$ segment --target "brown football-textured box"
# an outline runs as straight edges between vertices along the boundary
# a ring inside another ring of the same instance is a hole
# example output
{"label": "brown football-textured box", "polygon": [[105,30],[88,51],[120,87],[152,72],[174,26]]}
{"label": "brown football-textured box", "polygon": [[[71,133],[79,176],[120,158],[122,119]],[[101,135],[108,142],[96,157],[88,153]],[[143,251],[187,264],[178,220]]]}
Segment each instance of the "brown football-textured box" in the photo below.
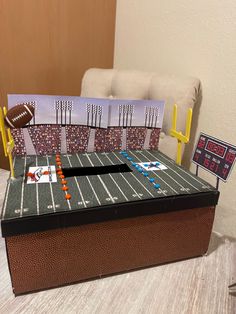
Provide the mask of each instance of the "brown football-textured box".
{"label": "brown football-textured box", "polygon": [[158,214],[106,221],[43,231],[16,235],[6,237],[6,245],[13,290],[16,295],[64,285],[94,278],[100,278],[108,275],[160,264],[184,259],[203,255],[207,251],[214,218],[214,207],[205,207],[166,212]]}

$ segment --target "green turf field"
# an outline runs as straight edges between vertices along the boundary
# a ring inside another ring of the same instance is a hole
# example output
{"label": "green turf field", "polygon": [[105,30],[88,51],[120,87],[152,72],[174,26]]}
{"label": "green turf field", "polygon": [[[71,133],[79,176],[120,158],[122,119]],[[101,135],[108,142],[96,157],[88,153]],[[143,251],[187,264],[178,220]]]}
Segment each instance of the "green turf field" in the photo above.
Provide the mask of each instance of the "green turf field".
{"label": "green turf field", "polygon": [[[171,196],[189,195],[197,193],[203,193],[216,190],[200,178],[178,166],[170,159],[160,152],[144,150],[142,151],[127,151],[129,159],[119,152],[99,153],[87,153],[68,155],[61,155],[62,168],[75,167],[87,167],[104,166],[122,164],[127,164],[130,168],[131,172],[116,173],[110,173],[99,175],[92,175],[66,178],[67,182],[68,192],[61,191],[61,180],[57,176],[57,182],[27,184],[26,179],[26,174],[29,170],[29,167],[51,166],[56,164],[56,156],[36,156],[16,157],[14,160],[14,165],[16,176],[16,181],[9,180],[2,212],[2,220],[14,219],[29,216],[34,216],[61,212],[65,211],[84,210],[105,205],[122,203],[148,199],[163,198]],[[168,169],[162,170],[148,171],[148,177],[144,176],[145,171],[141,172],[131,163],[149,162],[157,161]],[[67,193],[71,194],[71,199],[66,201],[65,194]],[[159,184],[161,188],[155,188],[155,184]],[[149,181],[154,178],[154,182]]]}

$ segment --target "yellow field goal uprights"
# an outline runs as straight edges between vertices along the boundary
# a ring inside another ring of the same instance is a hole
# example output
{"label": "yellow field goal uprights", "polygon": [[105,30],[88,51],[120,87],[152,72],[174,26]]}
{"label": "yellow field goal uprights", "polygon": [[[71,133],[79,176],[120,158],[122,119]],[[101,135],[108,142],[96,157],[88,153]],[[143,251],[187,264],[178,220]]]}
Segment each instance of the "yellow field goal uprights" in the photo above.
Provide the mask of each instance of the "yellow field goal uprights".
{"label": "yellow field goal uprights", "polygon": [[176,138],[178,143],[177,146],[177,152],[176,163],[179,165],[181,165],[182,157],[182,144],[186,144],[188,143],[190,138],[190,134],[192,118],[192,109],[190,108],[189,107],[186,120],[186,124],[185,135],[183,135],[181,131],[177,132],[176,128],[177,124],[177,106],[176,103],[173,107],[172,126],[170,133],[171,136]]}
{"label": "yellow field goal uprights", "polygon": [[11,133],[10,128],[9,128],[5,126],[4,117],[6,116],[7,112],[7,110],[5,106],[2,110],[2,107],[0,107],[0,131],[2,139],[3,146],[4,152],[5,157],[8,157],[9,161],[11,176],[11,178],[14,178],[14,172],[12,156],[12,151],[15,145],[14,142],[14,140]]}

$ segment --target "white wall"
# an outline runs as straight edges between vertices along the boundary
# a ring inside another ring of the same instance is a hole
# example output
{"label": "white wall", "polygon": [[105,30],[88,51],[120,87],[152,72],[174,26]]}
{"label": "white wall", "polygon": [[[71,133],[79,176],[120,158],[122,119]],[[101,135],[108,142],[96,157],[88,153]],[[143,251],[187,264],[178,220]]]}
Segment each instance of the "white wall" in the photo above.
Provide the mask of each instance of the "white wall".
{"label": "white wall", "polygon": [[[115,41],[115,56],[114,67],[122,69],[132,69],[179,75],[195,76],[201,79],[203,91],[203,99],[200,112],[197,134],[201,131],[236,145],[236,0],[200,0],[196,1],[190,0],[117,0],[116,34]],[[227,184],[221,183],[220,188],[221,194],[218,215],[222,215],[222,226],[218,226],[218,230],[226,228],[236,229],[236,164]],[[214,185],[215,179],[202,170],[200,175]]]}

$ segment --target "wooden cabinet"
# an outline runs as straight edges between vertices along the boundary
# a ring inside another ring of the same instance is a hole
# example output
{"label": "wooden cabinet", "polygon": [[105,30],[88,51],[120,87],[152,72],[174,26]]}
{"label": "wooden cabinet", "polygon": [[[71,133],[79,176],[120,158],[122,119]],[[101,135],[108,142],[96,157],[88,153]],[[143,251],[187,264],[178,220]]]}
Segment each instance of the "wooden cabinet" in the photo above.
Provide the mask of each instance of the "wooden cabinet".
{"label": "wooden cabinet", "polygon": [[[0,106],[7,105],[7,93],[28,93],[70,95],[80,95],[81,78],[86,70],[91,67],[109,68],[113,67],[116,0],[10,0],[0,0]],[[4,159],[1,147],[0,154],[0,168],[8,167],[7,159]]]}

